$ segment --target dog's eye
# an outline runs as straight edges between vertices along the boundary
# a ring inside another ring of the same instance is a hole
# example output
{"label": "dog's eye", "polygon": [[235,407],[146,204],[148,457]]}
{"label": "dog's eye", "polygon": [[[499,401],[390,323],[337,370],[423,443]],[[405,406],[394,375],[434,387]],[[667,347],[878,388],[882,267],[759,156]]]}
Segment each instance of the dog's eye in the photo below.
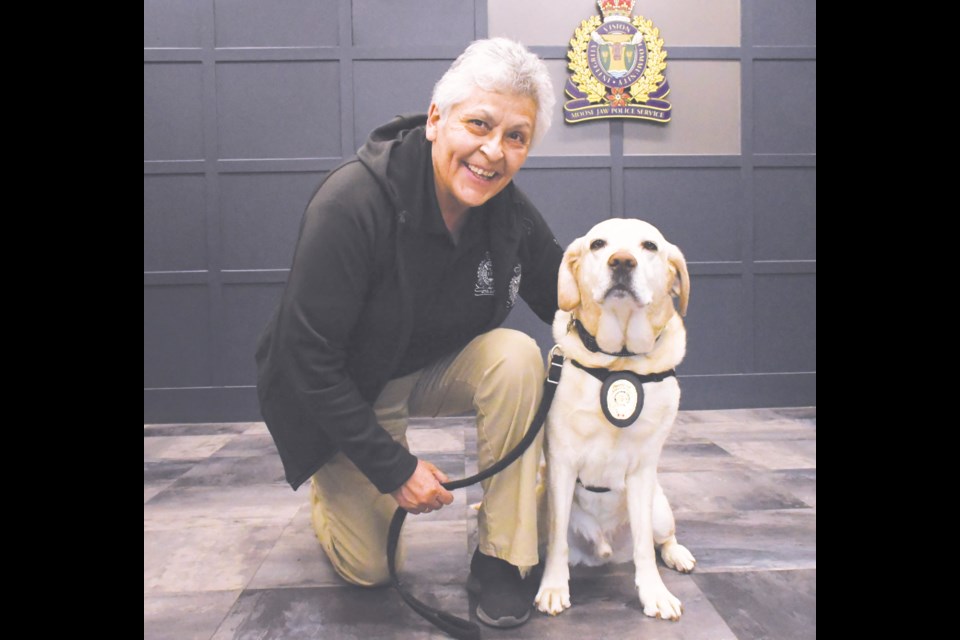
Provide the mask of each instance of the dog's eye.
{"label": "dog's eye", "polygon": [[590,246],[591,250],[598,250],[603,248],[607,244],[605,240],[601,239],[597,239],[592,242]]}
{"label": "dog's eye", "polygon": [[655,252],[658,250],[657,244],[651,241],[643,241],[641,245],[643,249]]}

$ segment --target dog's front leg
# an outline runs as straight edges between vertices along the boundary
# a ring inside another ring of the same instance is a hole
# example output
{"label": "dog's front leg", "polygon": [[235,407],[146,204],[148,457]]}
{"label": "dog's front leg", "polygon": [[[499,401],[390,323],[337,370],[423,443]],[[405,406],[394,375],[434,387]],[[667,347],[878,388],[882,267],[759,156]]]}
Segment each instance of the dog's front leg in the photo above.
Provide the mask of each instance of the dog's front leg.
{"label": "dog's front leg", "polygon": [[651,617],[679,620],[682,611],[681,602],[671,594],[663,582],[656,565],[652,523],[652,509],[657,478],[655,465],[648,465],[627,477],[627,499],[634,551],[635,581],[644,614]]}
{"label": "dog's front leg", "polygon": [[535,599],[539,611],[553,615],[557,615],[570,606],[569,585],[569,559],[568,530],[576,477],[574,470],[562,462],[550,459],[548,451],[547,468],[548,484],[549,528],[548,547],[545,567],[539,590]]}

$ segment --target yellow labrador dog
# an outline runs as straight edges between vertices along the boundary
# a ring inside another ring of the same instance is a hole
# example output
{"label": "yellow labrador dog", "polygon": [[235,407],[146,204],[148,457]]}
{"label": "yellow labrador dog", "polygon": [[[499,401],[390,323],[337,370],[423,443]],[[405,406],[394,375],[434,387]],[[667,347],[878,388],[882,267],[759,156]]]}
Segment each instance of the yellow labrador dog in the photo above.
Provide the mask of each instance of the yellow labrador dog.
{"label": "yellow labrador dog", "polygon": [[[559,274],[559,308],[553,326],[554,337],[565,355],[562,376],[547,418],[545,447],[549,524],[546,564],[536,600],[539,611],[555,615],[569,607],[569,563],[599,564],[629,559],[631,552],[635,567],[635,582],[645,615],[675,620],[681,616],[681,603],[662,582],[655,559],[655,543],[666,566],[687,573],[696,564],[693,555],[676,541],[673,513],[657,479],[658,458],[678,411],[680,391],[673,369],[684,358],[686,333],[682,319],[689,299],[689,277],[683,254],[653,226],[637,219],[609,219],[597,225],[567,248]],[[679,314],[674,306],[673,297],[678,297]]]}

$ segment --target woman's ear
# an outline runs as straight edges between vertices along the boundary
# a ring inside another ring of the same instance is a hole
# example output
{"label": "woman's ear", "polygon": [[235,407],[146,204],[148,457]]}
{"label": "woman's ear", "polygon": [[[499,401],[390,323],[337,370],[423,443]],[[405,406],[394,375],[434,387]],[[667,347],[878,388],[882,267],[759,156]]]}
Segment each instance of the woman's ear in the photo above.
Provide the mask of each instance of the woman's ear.
{"label": "woman's ear", "polygon": [[435,142],[437,138],[437,132],[440,120],[440,110],[436,103],[431,103],[427,116],[426,129],[426,139],[432,142]]}
{"label": "woman's ear", "polygon": [[584,242],[582,238],[572,242],[564,254],[558,276],[558,307],[564,311],[570,311],[580,306],[581,301],[578,280],[579,262]]}

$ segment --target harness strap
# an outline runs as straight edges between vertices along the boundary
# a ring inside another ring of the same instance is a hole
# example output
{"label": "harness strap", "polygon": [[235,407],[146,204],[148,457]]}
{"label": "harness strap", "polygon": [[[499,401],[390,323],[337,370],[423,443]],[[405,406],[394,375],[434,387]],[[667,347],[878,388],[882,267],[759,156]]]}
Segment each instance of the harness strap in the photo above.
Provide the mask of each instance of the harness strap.
{"label": "harness strap", "polygon": [[[603,383],[612,374],[617,372],[604,368],[600,368],[588,367],[575,360],[570,360],[573,365],[585,371]],[[641,383],[654,382],[659,382],[664,380],[669,377],[676,377],[675,369],[671,369],[663,372],[642,375],[638,374],[633,374],[638,378]]]}
{"label": "harness strap", "polygon": [[[397,573],[395,564],[396,552],[402,527],[407,514],[405,509],[398,507],[390,523],[386,548],[388,568],[393,585],[403,600],[416,612],[437,627],[458,640],[480,640],[480,628],[476,624],[427,605],[404,589]],[[494,475],[508,466],[522,455],[532,443],[542,427],[559,382],[564,358],[561,354],[553,354],[544,384],[543,397],[531,424],[522,440],[502,459],[481,472],[463,479],[442,483],[443,487],[450,491],[475,484]]]}
{"label": "harness strap", "polygon": [[585,485],[579,477],[575,480],[577,484],[584,487],[585,490],[596,493],[603,493],[610,492],[612,489],[605,487],[600,487],[589,485]]}

